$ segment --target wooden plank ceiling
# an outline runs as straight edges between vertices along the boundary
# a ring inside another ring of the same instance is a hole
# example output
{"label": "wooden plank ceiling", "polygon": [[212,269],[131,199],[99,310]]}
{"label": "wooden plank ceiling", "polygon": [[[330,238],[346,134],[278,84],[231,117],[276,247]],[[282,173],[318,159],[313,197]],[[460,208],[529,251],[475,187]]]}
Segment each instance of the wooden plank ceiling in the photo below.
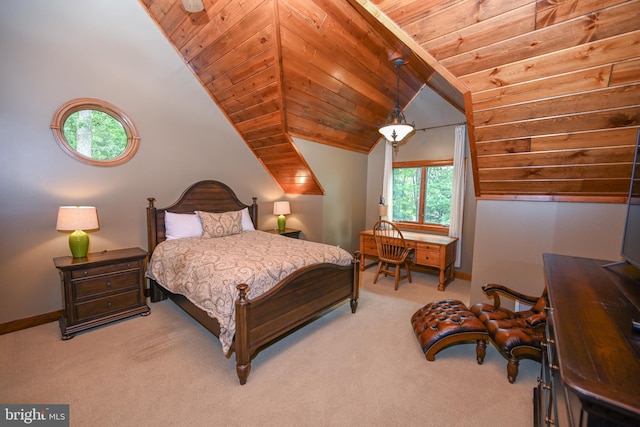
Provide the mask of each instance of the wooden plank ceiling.
{"label": "wooden plank ceiling", "polygon": [[186,14],[179,0],[139,0],[261,162],[286,193],[322,194],[322,187],[292,142],[292,136],[366,154],[379,142],[377,129],[395,103],[395,70],[389,59],[398,54],[409,60],[401,69],[400,103],[405,107],[426,84],[467,115],[476,196],[480,198],[563,200],[623,201],[628,191],[636,136],[640,123],[640,0],[204,0],[205,12]]}

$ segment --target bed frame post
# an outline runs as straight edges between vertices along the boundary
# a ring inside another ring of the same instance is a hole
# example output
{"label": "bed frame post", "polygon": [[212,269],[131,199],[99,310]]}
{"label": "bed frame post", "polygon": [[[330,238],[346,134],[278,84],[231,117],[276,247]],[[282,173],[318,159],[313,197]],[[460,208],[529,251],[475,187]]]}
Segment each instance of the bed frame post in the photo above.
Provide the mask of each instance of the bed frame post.
{"label": "bed frame post", "polygon": [[250,207],[250,215],[252,219],[254,226],[254,228],[258,229],[258,210],[257,197],[252,197],[253,202],[251,206]]}
{"label": "bed frame post", "polygon": [[356,313],[357,308],[358,304],[359,293],[360,279],[360,254],[357,250],[353,255],[352,261],[353,273],[353,282],[352,297],[350,303],[352,313]]}
{"label": "bed frame post", "polygon": [[147,211],[147,225],[148,247],[148,253],[150,256],[157,244],[157,235],[156,231],[157,227],[156,210],[155,203],[156,199],[151,197],[147,198],[148,202]]}
{"label": "bed frame post", "polygon": [[[157,210],[155,206],[156,198],[148,197],[147,215],[147,225],[148,247],[147,251],[148,253],[149,259],[154,250],[157,245]],[[152,303],[158,302],[167,299],[167,295],[161,291],[155,280],[149,279],[148,295]]]}
{"label": "bed frame post", "polygon": [[236,305],[236,326],[235,341],[236,363],[236,371],[241,385],[245,384],[250,373],[251,365],[249,347],[249,336],[247,320],[249,305],[247,294],[249,286],[245,284],[236,285],[239,293]]}

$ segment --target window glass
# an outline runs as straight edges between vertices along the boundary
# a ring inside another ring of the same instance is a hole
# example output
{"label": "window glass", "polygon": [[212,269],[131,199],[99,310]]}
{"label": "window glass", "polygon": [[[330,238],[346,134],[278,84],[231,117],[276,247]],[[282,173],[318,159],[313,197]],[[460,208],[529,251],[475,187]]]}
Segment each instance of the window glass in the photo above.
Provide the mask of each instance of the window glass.
{"label": "window glass", "polygon": [[422,168],[393,168],[393,221],[399,221],[416,222],[419,220],[420,200]]}
{"label": "window glass", "polygon": [[452,162],[446,161],[407,162],[412,165],[393,165],[393,216],[391,220],[409,225],[426,226],[449,227],[450,223],[453,179],[453,167]]}
{"label": "window glass", "polygon": [[434,166],[427,169],[426,192],[424,202],[424,223],[430,223],[450,226],[452,186],[453,184],[453,166]]}
{"label": "window glass", "polygon": [[68,116],[64,123],[64,135],[69,145],[82,155],[93,159],[106,160],[112,159],[121,155],[124,151],[127,145],[127,136],[124,128],[122,124],[112,116],[101,111],[93,110],[81,110],[75,112]]}

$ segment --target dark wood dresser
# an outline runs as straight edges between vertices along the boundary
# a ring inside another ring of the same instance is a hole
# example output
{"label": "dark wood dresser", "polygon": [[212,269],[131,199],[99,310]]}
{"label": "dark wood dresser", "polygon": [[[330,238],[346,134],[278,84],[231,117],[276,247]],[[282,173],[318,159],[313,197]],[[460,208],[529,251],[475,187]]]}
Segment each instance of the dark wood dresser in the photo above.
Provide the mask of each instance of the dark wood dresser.
{"label": "dark wood dresser", "polygon": [[77,332],[135,315],[139,314],[146,315],[151,311],[146,303],[144,273],[147,252],[139,248],[130,248],[89,254],[84,258],[74,258],[70,256],[54,258],[54,263],[60,274],[64,306],[64,311],[59,321],[62,339],[71,339]]}
{"label": "dark wood dresser", "polygon": [[536,425],[573,426],[640,426],[640,333],[632,329],[632,319],[640,320],[640,271],[628,263],[604,267],[609,261],[550,254],[543,254],[545,276],[549,297],[549,301],[546,344],[543,351],[542,371],[538,386],[534,391],[534,417]]}

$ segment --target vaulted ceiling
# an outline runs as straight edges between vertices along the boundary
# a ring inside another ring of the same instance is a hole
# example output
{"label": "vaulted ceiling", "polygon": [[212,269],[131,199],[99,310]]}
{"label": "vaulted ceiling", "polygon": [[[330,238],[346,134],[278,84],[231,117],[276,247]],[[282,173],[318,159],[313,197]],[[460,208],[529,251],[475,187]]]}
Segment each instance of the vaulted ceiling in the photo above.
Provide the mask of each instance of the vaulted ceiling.
{"label": "vaulted ceiling", "polygon": [[622,201],[628,191],[637,130],[640,125],[640,0],[204,0],[204,12],[188,14],[179,0],[139,0],[260,161],[286,193],[322,194],[322,187],[292,141],[292,136],[366,154],[379,142],[378,127],[395,103],[396,75],[391,59],[401,55],[408,63],[400,68],[400,106],[406,107],[426,85],[467,116],[476,197],[487,198]]}

